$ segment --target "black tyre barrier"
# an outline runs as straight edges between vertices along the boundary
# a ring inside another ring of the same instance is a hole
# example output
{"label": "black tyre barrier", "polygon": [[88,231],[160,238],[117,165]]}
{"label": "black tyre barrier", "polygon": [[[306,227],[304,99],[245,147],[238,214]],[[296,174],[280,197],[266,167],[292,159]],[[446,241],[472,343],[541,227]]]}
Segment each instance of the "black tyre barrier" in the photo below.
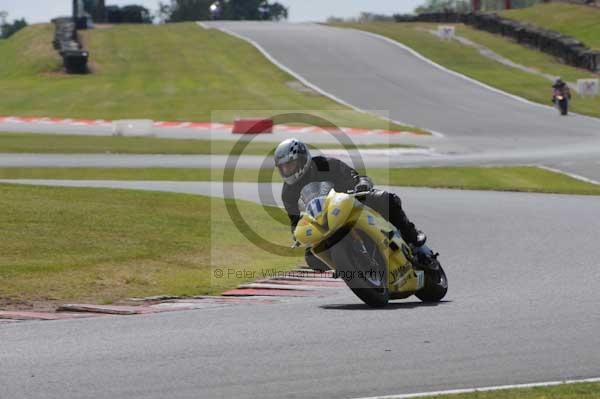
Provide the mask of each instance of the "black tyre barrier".
{"label": "black tyre barrier", "polygon": [[559,58],[569,65],[589,70],[593,72],[600,72],[600,51],[596,51],[589,48],[583,43],[572,37],[563,35],[558,32],[537,27],[501,17],[497,14],[485,13],[467,13],[443,12],[441,13],[425,13],[417,15],[394,15],[395,22],[423,22],[446,23],[463,23],[478,29],[508,37],[523,45],[534,48]]}
{"label": "black tyre barrier", "polygon": [[77,31],[78,25],[83,25],[83,20],[74,21],[72,18],[57,18],[52,21],[55,25],[55,36],[53,42],[53,46],[59,53],[63,59],[64,69],[69,74],[83,74],[88,72],[88,66],[89,52],[83,49],[79,41]]}
{"label": "black tyre barrier", "polygon": [[74,74],[84,74],[88,72],[88,68],[87,67],[89,55],[87,51],[81,50],[68,50],[60,52],[63,58],[65,68],[67,73]]}

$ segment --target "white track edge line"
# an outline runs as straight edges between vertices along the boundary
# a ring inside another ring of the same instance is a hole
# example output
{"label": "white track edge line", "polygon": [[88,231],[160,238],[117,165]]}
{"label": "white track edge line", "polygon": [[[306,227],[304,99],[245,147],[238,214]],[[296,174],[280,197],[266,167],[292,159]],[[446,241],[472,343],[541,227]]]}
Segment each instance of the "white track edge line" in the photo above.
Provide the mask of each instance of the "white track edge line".
{"label": "white track edge line", "polygon": [[[335,29],[345,29],[354,31],[380,39],[402,48],[421,60],[443,71],[463,79],[492,91],[509,97],[515,100],[520,101],[535,106],[547,109],[553,109],[555,107],[538,103],[491,86],[487,84],[445,67],[426,57],[407,45],[387,37],[375,33],[353,28],[341,28],[331,27]],[[568,112],[579,117],[598,120],[598,118],[573,112]]]}
{"label": "white track edge line", "polygon": [[556,168],[540,165],[536,165],[538,168],[546,170],[552,172],[564,175],[580,181],[596,185],[600,185],[600,182],[580,175],[564,171]]}
{"label": "white track edge line", "polygon": [[[247,37],[243,36],[223,27],[216,26],[214,28],[248,43],[255,47],[264,56],[277,67],[293,77],[304,85],[319,93],[320,94],[353,110],[365,114],[370,115],[383,120],[391,122],[396,124],[414,128],[420,128],[418,127],[404,122],[391,119],[368,111],[353,105],[330,93],[322,89],[318,86],[312,83],[298,73],[287,67],[273,57],[268,51],[255,41]],[[441,133],[426,129],[435,137],[440,138],[445,136]],[[212,29],[202,22],[197,22],[197,24],[205,29]]]}
{"label": "white track edge line", "polygon": [[412,48],[400,42],[384,36],[375,33],[352,28],[342,28],[347,29],[382,40],[399,47],[406,51],[407,51],[417,58],[445,72],[470,82],[494,92],[507,96],[515,100],[523,102],[540,107],[547,108],[554,108],[531,101],[519,96],[511,94],[500,89],[498,89],[460,73],[443,66],[426,57]]}
{"label": "white track edge line", "polygon": [[565,384],[590,383],[600,382],[600,378],[590,378],[586,379],[554,381],[535,383],[509,385],[485,387],[479,388],[460,389],[441,391],[406,394],[370,397],[356,398],[357,399],[408,399],[432,396],[451,395],[495,391],[511,389],[520,389],[555,386]]}

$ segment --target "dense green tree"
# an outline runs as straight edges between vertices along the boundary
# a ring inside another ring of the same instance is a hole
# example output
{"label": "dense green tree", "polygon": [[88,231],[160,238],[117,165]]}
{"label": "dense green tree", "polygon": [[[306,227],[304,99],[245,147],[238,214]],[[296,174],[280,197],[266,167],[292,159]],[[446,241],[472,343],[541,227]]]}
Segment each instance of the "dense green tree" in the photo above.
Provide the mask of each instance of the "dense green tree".
{"label": "dense green tree", "polygon": [[105,22],[106,18],[106,11],[105,0],[83,0],[83,8],[92,18],[94,22],[98,22],[100,23]]}
{"label": "dense green tree", "polygon": [[210,14],[209,7],[215,1],[211,0],[171,0],[170,4],[159,2],[159,19],[164,22],[194,21],[195,20],[205,20],[210,19]]}
{"label": "dense green tree", "polygon": [[136,5],[129,5],[121,7],[121,11],[123,22],[128,23],[152,23],[153,19],[152,15],[148,9],[142,6]]}
{"label": "dense green tree", "polygon": [[153,23],[153,16],[147,8],[137,5],[122,6],[124,7],[114,6],[110,6],[106,7],[106,20],[110,23]]}
{"label": "dense green tree", "polygon": [[276,2],[274,3],[269,3],[267,7],[268,7],[268,18],[266,18],[266,19],[278,21],[281,20],[285,20],[288,18],[289,12],[288,8],[282,5],[281,3]]}
{"label": "dense green tree", "polygon": [[6,39],[27,26],[27,23],[25,19],[20,19],[16,20],[11,23],[9,23],[7,19],[8,17],[8,13],[4,11],[0,11],[0,38]]}
{"label": "dense green tree", "polygon": [[230,20],[277,20],[286,19],[288,15],[288,9],[281,4],[276,2],[273,3],[263,0],[170,0],[170,3],[159,3],[159,19],[164,22],[192,21],[199,20],[207,20],[213,18],[210,11],[210,6],[215,3],[219,6],[218,18]]}

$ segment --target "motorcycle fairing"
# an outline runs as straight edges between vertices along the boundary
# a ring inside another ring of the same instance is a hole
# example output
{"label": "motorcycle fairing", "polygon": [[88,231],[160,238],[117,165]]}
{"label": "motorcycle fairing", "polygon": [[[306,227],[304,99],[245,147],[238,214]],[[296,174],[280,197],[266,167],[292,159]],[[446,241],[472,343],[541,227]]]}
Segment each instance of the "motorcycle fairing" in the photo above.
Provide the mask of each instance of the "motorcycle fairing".
{"label": "motorcycle fairing", "polygon": [[408,297],[424,286],[423,273],[414,270],[411,263],[412,255],[410,247],[404,242],[394,226],[373,210],[360,202],[353,196],[331,190],[325,199],[323,209],[315,218],[304,211],[294,233],[297,241],[304,246],[312,248],[314,255],[335,270],[336,266],[331,260],[327,246],[327,239],[338,232],[349,228],[362,231],[369,235],[376,243],[387,264],[388,275],[387,281],[391,296],[397,298]]}

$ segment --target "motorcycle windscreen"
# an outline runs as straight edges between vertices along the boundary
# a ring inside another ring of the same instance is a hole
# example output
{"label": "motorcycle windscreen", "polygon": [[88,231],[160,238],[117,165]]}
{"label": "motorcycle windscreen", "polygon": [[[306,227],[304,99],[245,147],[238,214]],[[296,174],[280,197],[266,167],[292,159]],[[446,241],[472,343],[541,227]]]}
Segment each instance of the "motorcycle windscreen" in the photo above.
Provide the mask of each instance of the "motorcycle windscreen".
{"label": "motorcycle windscreen", "polygon": [[303,187],[301,191],[298,203],[300,211],[305,212],[315,219],[322,213],[324,209],[325,199],[329,193],[334,187],[334,183],[325,181],[326,182],[312,182]]}

